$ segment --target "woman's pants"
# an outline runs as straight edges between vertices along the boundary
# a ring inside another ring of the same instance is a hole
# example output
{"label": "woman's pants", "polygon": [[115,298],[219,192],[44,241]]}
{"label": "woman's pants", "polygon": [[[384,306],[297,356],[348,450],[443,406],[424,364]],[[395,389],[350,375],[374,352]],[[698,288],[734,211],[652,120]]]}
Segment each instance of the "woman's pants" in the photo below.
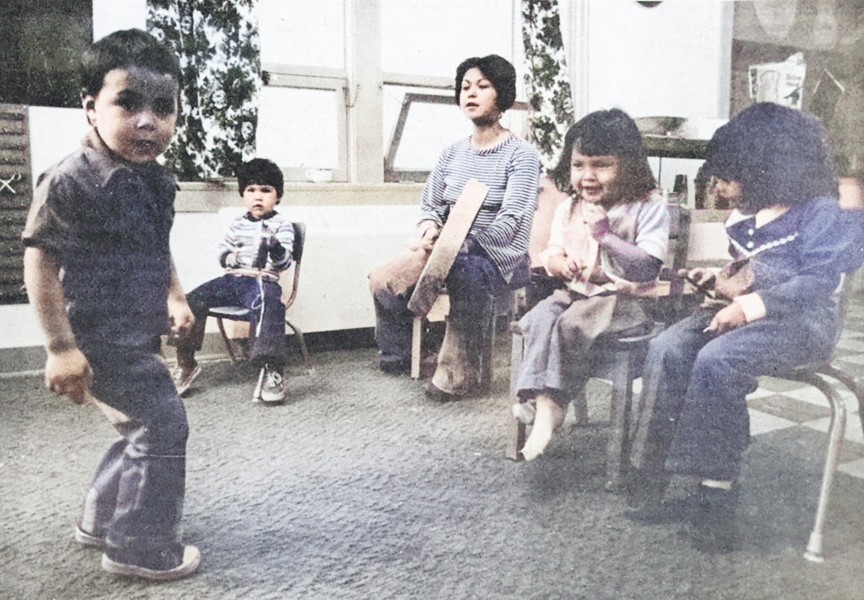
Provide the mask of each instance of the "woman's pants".
{"label": "woman's pants", "polygon": [[[438,361],[437,378],[433,375],[433,383],[441,389],[449,393],[457,393],[470,383],[467,344],[480,339],[493,307],[494,298],[507,291],[507,286],[494,264],[486,255],[481,253],[471,254],[459,253],[445,281],[445,285],[450,299],[450,312],[447,319],[447,328]],[[375,337],[382,362],[409,361],[411,356],[412,327],[414,315],[406,308],[414,287],[404,294],[396,295],[383,286],[373,291],[376,314],[376,324]]]}

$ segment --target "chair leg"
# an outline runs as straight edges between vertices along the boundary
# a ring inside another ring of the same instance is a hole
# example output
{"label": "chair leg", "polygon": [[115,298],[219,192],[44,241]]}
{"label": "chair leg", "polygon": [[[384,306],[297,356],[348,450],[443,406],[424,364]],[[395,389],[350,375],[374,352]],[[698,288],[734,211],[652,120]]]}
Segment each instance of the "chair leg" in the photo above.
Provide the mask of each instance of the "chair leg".
{"label": "chair leg", "polygon": [[224,325],[222,318],[217,317],[217,325],[225,345],[230,358],[232,364],[238,364],[238,359],[235,354],[234,350],[231,345],[226,331]]}
{"label": "chair leg", "polygon": [[864,430],[864,390],[858,384],[854,378],[841,370],[836,368],[827,363],[819,368],[819,372],[838,380],[846,386],[856,397],[859,408],[859,419],[861,422],[863,432]]}
{"label": "chair leg", "polygon": [[507,445],[505,453],[506,458],[516,461],[522,460],[522,456],[520,452],[525,443],[527,426],[514,418],[510,412],[508,407],[507,415],[509,420]]}
{"label": "chair leg", "polygon": [[422,339],[424,323],[424,319],[420,317],[414,317],[412,328],[412,339],[411,358],[410,377],[413,379],[419,379],[420,377],[422,354]]}
{"label": "chair leg", "polygon": [[523,352],[523,337],[517,329],[513,329],[512,334],[511,359],[510,386],[510,394],[507,400],[507,412],[508,424],[507,445],[505,451],[506,458],[516,461],[522,460],[519,452],[524,445],[526,437],[526,425],[516,420],[510,412],[510,405],[517,392],[516,388]]}
{"label": "chair leg", "polygon": [[823,562],[824,558],[822,553],[823,539],[823,534],[830,494],[844,439],[846,420],[846,409],[842,399],[827,381],[815,373],[808,373],[801,376],[800,380],[812,385],[821,391],[828,399],[831,409],[831,417],[828,435],[828,445],[815,520],[804,555],[805,559],[815,562]]}
{"label": "chair leg", "polygon": [[589,421],[587,405],[587,396],[584,388],[573,398],[572,402],[576,425],[579,426],[587,425]]}
{"label": "chair leg", "polygon": [[492,370],[492,363],[494,352],[496,330],[495,316],[494,309],[489,313],[489,319],[484,328],[483,338],[480,345],[480,369],[478,381],[480,391],[487,392],[491,388],[493,368]]}
{"label": "chair leg", "polygon": [[304,336],[302,331],[287,319],[284,321],[288,327],[290,327],[298,341],[306,370],[310,374],[314,373],[314,368],[312,365],[311,360],[305,340]]}
{"label": "chair leg", "polygon": [[624,479],[625,461],[629,456],[629,426],[632,403],[632,385],[634,366],[633,352],[625,351],[622,356],[616,357],[614,364],[610,413],[610,423],[611,429],[607,449],[607,482],[605,487],[607,491],[617,492],[622,488]]}

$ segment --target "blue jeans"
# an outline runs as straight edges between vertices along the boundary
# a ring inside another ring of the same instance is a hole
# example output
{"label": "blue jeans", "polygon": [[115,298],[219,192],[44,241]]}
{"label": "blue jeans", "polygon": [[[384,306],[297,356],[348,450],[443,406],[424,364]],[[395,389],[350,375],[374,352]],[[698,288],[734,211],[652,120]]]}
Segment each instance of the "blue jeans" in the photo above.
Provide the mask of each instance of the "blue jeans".
{"label": "blue jeans", "polygon": [[[463,326],[469,336],[478,336],[485,316],[491,308],[489,298],[502,294],[508,287],[494,263],[480,251],[472,254],[459,253],[445,281],[450,301],[449,319]],[[379,355],[382,362],[409,361],[411,356],[412,325],[414,316],[406,307],[413,291],[413,286],[404,294],[397,295],[384,288],[373,291],[376,318],[375,339],[379,349]]]}
{"label": "blue jeans", "polygon": [[266,364],[271,367],[280,369],[284,367],[287,353],[285,339],[285,307],[281,300],[282,290],[278,282],[262,279],[263,294],[256,277],[225,275],[200,285],[187,295],[187,301],[195,317],[196,322],[192,333],[172,341],[179,351],[194,352],[201,349],[208,310],[213,307],[222,306],[242,306],[250,309],[251,315],[250,327],[256,334],[250,358],[253,363],[262,366]]}
{"label": "blue jeans", "polygon": [[742,455],[748,445],[750,436],[746,397],[757,388],[759,376],[777,373],[789,368],[828,358],[833,350],[839,325],[836,313],[827,309],[758,320],[721,335],[703,331],[720,308],[700,308],[695,314],[672,326],[651,342],[644,369],[639,416],[634,438],[632,459],[635,466],[646,471],[666,470],[679,474],[733,482],[739,474]]}
{"label": "blue jeans", "polygon": [[185,492],[186,445],[189,431],[185,409],[178,395],[170,374],[158,352],[160,343],[158,337],[146,347],[132,348],[80,343],[93,371],[92,393],[99,400],[125,414],[129,421],[114,425],[123,437],[112,445],[98,466],[85,501],[80,524],[81,528],[96,536],[105,537],[108,547],[137,555],[157,554],[164,550],[178,551],[179,546],[179,528]]}

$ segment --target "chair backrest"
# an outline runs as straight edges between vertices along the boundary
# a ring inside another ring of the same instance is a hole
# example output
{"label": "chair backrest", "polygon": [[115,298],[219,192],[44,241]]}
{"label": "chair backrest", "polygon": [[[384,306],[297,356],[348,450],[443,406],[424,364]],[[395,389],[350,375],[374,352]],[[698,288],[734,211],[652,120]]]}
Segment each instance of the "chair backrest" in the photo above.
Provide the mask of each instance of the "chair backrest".
{"label": "chair backrest", "polygon": [[287,310],[292,305],[296,297],[298,291],[301,262],[304,250],[306,235],[306,227],[304,223],[298,222],[293,222],[294,234],[294,238],[292,251],[293,265],[293,275],[290,287],[290,291],[287,295],[283,292],[284,303]]}
{"label": "chair backrest", "polygon": [[670,281],[670,295],[675,296],[682,294],[684,287],[684,280],[677,276],[678,270],[685,268],[687,263],[691,217],[689,209],[679,204],[667,203],[667,209],[670,216],[669,247],[667,259],[661,272],[661,280]]}
{"label": "chair backrest", "polygon": [[665,266],[671,269],[677,270],[686,267],[690,230],[691,218],[689,209],[679,204],[667,203],[667,209],[670,216],[669,249]]}

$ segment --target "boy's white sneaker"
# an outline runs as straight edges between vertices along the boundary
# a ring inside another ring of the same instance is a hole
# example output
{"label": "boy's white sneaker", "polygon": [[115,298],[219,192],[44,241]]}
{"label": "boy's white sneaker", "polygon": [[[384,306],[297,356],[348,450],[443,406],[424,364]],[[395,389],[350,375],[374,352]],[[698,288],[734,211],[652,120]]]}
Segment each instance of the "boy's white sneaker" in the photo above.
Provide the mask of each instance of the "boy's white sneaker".
{"label": "boy's white sneaker", "polygon": [[133,564],[110,558],[107,553],[102,555],[102,567],[106,572],[116,575],[127,577],[133,577],[153,581],[171,581],[188,577],[197,571],[201,562],[201,554],[197,547],[190,545],[183,546],[182,557],[178,565],[168,568],[157,568]]}
{"label": "boy's white sneaker", "polygon": [[285,398],[284,380],[280,372],[266,365],[262,370],[253,400],[273,404],[284,402]]}
{"label": "boy's white sneaker", "polygon": [[201,365],[197,364],[192,370],[186,371],[180,365],[176,366],[172,373],[172,378],[176,387],[178,395],[182,396],[189,388],[194,380],[201,374]]}

